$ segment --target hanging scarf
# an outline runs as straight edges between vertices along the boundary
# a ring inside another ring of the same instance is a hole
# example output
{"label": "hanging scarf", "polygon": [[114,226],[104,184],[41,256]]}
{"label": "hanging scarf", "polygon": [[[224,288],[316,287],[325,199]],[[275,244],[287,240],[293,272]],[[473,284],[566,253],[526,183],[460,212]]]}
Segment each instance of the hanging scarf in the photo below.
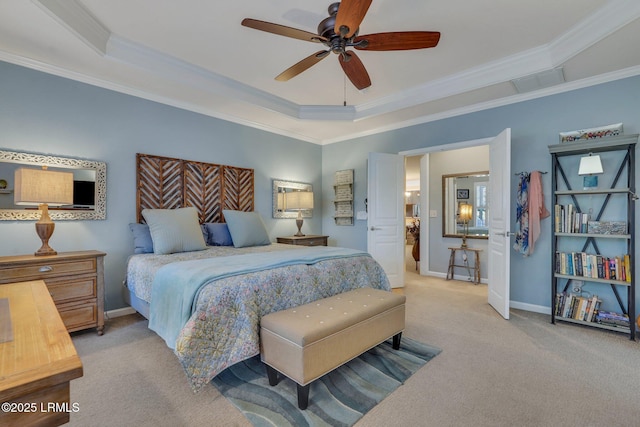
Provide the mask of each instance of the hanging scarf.
{"label": "hanging scarf", "polygon": [[529,254],[529,230],[528,193],[530,173],[522,172],[519,175],[519,181],[516,199],[516,225],[515,242],[513,246],[514,250],[526,256]]}

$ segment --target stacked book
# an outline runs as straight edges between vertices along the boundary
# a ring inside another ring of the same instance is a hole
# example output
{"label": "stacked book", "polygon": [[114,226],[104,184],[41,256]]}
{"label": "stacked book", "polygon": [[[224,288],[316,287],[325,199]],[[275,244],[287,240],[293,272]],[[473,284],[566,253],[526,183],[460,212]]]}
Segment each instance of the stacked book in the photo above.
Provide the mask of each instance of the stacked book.
{"label": "stacked book", "polygon": [[596,316],[595,322],[608,326],[629,328],[630,324],[628,315],[613,312],[605,311],[599,311]]}
{"label": "stacked book", "polygon": [[560,233],[587,233],[588,229],[588,223],[590,218],[589,214],[578,212],[573,204],[564,205],[556,204],[554,207],[554,216],[555,232]]}
{"label": "stacked book", "polygon": [[607,257],[597,254],[590,254],[583,252],[561,252],[557,251],[555,254],[555,273],[565,275],[621,281],[631,283],[630,256],[627,254],[617,257]]}
{"label": "stacked book", "polygon": [[589,297],[587,297],[571,293],[564,292],[556,294],[555,316],[590,322],[596,321],[596,317],[599,312],[601,301],[596,295]]}

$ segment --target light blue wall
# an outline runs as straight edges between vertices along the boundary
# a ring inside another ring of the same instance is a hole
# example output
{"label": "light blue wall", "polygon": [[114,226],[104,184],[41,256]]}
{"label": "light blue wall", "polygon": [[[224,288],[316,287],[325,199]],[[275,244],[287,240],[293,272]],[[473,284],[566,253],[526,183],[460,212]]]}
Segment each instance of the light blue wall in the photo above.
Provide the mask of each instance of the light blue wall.
{"label": "light blue wall", "polygon": [[[371,151],[393,153],[456,142],[495,136],[507,127],[512,128],[512,171],[550,170],[550,161],[547,146],[558,142],[558,132],[623,122],[626,133],[640,133],[640,76],[588,88],[320,147],[280,136],[0,62],[0,148],[98,160],[107,162],[107,221],[58,221],[51,245],[58,251],[96,249],[106,251],[107,309],[122,308],[121,289],[126,259],[133,249],[127,224],[135,220],[135,152],[255,168],[256,210],[263,215],[272,238],[295,231],[294,220],[275,220],[271,218],[271,180],[275,178],[310,182],[318,192],[313,218],[305,220],[305,232],[328,234],[332,245],[366,249],[366,221],[356,221],[352,227],[336,227],[333,220],[332,188],[334,171],[354,168],[355,211],[364,210],[367,184],[366,171],[367,154]],[[511,300],[526,305],[548,307],[550,299],[550,220],[545,220],[536,253],[526,259],[512,252],[511,271]],[[32,221],[0,222],[0,255],[31,253],[40,246]],[[543,181],[547,205],[550,201],[550,175],[545,175]],[[510,197],[515,200],[517,181],[513,175]],[[515,219],[515,204],[511,215]]]}
{"label": "light blue wall", "polygon": [[[107,310],[123,307],[121,291],[126,259],[132,252],[132,241],[127,223],[135,222],[135,156],[137,152],[255,169],[255,208],[264,218],[272,240],[277,236],[291,235],[297,230],[293,219],[272,219],[271,182],[273,178],[307,182],[320,190],[321,182],[321,147],[258,130],[46,74],[6,63],[0,62],[0,149],[31,152],[103,161],[107,162],[107,219],[103,221],[57,221],[55,232],[49,244],[59,252],[95,249],[106,252],[105,270]],[[35,232],[33,221],[2,221],[0,225],[0,256],[33,253],[41,244]],[[307,234],[321,234],[321,205],[318,193],[313,218],[305,219],[304,230]]]}
{"label": "light blue wall", "polygon": [[[549,145],[558,143],[558,132],[581,129],[622,122],[626,134],[640,133],[640,77],[636,76],[600,85],[438,121],[333,144],[323,147],[323,207],[326,214],[323,220],[323,233],[329,235],[333,244],[366,249],[366,221],[357,221],[354,227],[337,227],[330,218],[331,206],[331,181],[334,171],[342,169],[355,169],[355,181],[354,194],[357,210],[363,210],[367,187],[367,153],[372,152],[397,153],[427,147],[496,136],[505,128],[512,128],[512,158],[511,167],[513,172],[537,170],[550,171]],[[542,224],[542,235],[533,254],[525,258],[512,251],[511,262],[511,300],[517,302],[522,306],[531,305],[537,307],[550,307],[551,247],[550,230],[551,220],[544,220]],[[551,178],[548,174],[542,177],[546,204],[551,202]],[[511,183],[512,217],[515,222],[515,198],[518,180],[513,174]],[[445,246],[440,251],[447,251]]]}

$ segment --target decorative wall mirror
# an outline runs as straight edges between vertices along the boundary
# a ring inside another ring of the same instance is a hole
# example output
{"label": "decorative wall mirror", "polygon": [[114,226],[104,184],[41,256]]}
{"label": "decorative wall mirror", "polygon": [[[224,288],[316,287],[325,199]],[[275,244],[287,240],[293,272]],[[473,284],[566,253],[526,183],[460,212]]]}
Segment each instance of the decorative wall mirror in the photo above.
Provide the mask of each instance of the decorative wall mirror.
{"label": "decorative wall mirror", "polygon": [[49,207],[49,214],[53,220],[102,220],[106,218],[106,163],[79,159],[0,150],[0,182],[4,188],[0,188],[0,220],[39,220],[40,212],[36,206],[26,208],[22,206],[14,205],[13,188],[14,174],[16,169],[23,166],[38,168],[45,166],[51,170],[72,170],[74,175],[74,205],[53,208]]}
{"label": "decorative wall mirror", "polygon": [[[289,211],[285,210],[283,205],[284,193],[296,191],[312,191],[312,186],[311,184],[273,179],[273,218],[297,218],[298,214],[298,211]],[[300,211],[303,218],[312,218],[312,210],[310,209]]]}
{"label": "decorative wall mirror", "polygon": [[[488,239],[489,190],[489,171],[484,171],[444,175],[442,177],[443,219],[443,237],[461,237],[466,234],[468,238]],[[462,205],[470,205],[471,218],[466,220],[460,216]]]}

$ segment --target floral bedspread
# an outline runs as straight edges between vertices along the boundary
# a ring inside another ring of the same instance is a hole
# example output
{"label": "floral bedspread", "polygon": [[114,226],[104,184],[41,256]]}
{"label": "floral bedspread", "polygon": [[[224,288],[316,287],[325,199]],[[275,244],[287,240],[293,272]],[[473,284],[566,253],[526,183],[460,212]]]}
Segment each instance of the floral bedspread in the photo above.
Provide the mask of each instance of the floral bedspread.
{"label": "floral bedspread", "polygon": [[[328,260],[311,265],[296,265],[277,268],[216,280],[206,285],[200,290],[194,311],[179,335],[176,344],[175,351],[195,392],[208,383],[219,373],[233,364],[259,354],[259,318],[269,313],[289,308],[357,288],[368,287],[390,290],[390,286],[386,275],[379,264],[368,255]],[[136,288],[143,287],[141,277],[157,269],[166,263],[153,257],[167,257],[162,255],[147,255],[153,266],[145,273],[130,273],[139,278],[132,286],[128,272],[128,285],[142,299]],[[257,250],[271,250],[292,249],[292,246],[274,244]],[[175,254],[179,260],[194,259],[184,254]],[[202,257],[206,251],[198,251],[196,257]],[[227,255],[238,252],[230,249]]]}

